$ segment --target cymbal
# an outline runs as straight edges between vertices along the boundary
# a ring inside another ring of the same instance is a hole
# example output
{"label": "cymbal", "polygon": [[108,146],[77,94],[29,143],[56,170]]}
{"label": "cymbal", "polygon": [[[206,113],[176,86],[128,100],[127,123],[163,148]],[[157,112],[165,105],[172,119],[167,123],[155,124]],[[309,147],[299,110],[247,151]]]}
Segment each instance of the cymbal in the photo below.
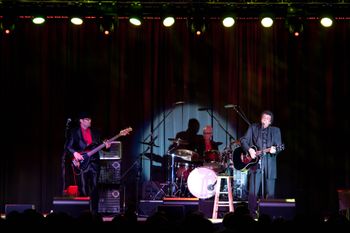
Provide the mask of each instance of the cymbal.
{"label": "cymbal", "polygon": [[174,155],[179,157],[185,160],[190,161],[194,161],[198,159],[199,157],[198,153],[195,152],[187,149],[178,149],[173,152]]}
{"label": "cymbal", "polygon": [[156,162],[163,163],[163,157],[159,155],[152,153],[144,153],[143,155],[149,159]]}
{"label": "cymbal", "polygon": [[213,142],[218,146],[223,144],[224,143],[220,142]]}
{"label": "cymbal", "polygon": [[168,138],[168,140],[173,142],[174,143],[180,144],[181,145],[188,145],[189,143],[187,141],[180,138]]}

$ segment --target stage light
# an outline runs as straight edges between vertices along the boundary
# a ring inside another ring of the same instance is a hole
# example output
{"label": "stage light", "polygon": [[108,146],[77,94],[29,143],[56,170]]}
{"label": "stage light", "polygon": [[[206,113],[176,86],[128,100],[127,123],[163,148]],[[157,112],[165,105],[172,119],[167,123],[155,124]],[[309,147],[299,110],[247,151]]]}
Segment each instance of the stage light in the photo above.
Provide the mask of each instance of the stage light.
{"label": "stage light", "polygon": [[72,17],[70,21],[71,21],[72,24],[77,25],[82,25],[83,23],[83,19],[79,17]]}
{"label": "stage light", "polygon": [[270,17],[266,16],[262,18],[261,21],[261,25],[266,28],[268,28],[272,26],[273,24],[273,19]]}
{"label": "stage light", "polygon": [[142,25],[142,15],[141,17],[142,6],[140,2],[132,2],[130,6],[130,14],[129,12],[130,17],[129,18],[129,22],[135,26],[139,26]]}
{"label": "stage light", "polygon": [[304,27],[303,22],[305,18],[303,9],[292,6],[289,6],[287,9],[287,14],[285,22],[285,24],[288,30],[293,36],[298,37],[300,36],[304,29]]}
{"label": "stage light", "polygon": [[132,16],[129,18],[129,22],[134,25],[136,26],[140,26],[142,24],[142,20],[141,17],[136,16]]}
{"label": "stage light", "polygon": [[175,18],[171,16],[166,16],[168,17],[164,17],[163,21],[163,25],[166,27],[172,27],[170,26],[174,25],[175,21]]}
{"label": "stage light", "polygon": [[105,16],[100,18],[99,27],[100,31],[106,35],[108,35],[112,32],[113,32],[115,27],[116,21],[114,17],[110,16]]}
{"label": "stage light", "polygon": [[303,23],[303,18],[297,16],[293,17],[295,16],[286,18],[286,25],[290,33],[294,35],[296,37],[300,36],[300,35],[303,31],[304,28]]}
{"label": "stage light", "polygon": [[201,35],[206,32],[206,28],[207,28],[205,20],[205,17],[195,17],[193,18],[189,18],[189,22],[188,22],[191,32],[198,36],[202,36]]}
{"label": "stage light", "polygon": [[34,24],[43,24],[45,22],[45,18],[41,16],[37,16],[33,18],[32,21]]}
{"label": "stage light", "polygon": [[235,23],[235,19],[233,17],[229,16],[225,17],[224,17],[222,21],[223,26],[226,27],[232,27]]}
{"label": "stage light", "polygon": [[15,23],[16,19],[17,18],[13,17],[4,16],[1,21],[0,24],[0,28],[3,33],[7,35],[12,34],[15,29]]}
{"label": "stage light", "polygon": [[332,26],[333,24],[333,19],[330,17],[322,17],[320,21],[320,22],[323,27],[327,27],[327,28]]}

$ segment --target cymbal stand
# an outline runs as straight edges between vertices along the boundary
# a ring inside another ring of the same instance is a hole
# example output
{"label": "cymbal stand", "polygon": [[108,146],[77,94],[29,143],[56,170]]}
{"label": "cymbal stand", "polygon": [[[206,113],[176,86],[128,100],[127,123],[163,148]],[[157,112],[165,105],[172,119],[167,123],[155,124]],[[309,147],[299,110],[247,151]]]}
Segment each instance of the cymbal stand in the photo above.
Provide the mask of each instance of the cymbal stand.
{"label": "cymbal stand", "polygon": [[[173,112],[175,107],[178,105],[185,103],[181,101],[173,104],[173,108],[163,114],[164,115],[162,120],[155,126],[153,125],[153,121],[152,119],[151,126],[151,131],[149,135],[140,143],[148,145],[150,146],[150,166],[152,169],[153,162],[153,156],[152,158],[153,152],[153,147],[160,147],[156,145],[155,144],[155,140],[156,140],[158,136],[155,136],[154,138],[154,132],[163,124],[165,124],[165,121],[169,115]],[[151,168],[150,171],[150,179],[152,182],[152,170]],[[149,139],[151,140],[149,142],[145,142]]]}
{"label": "cymbal stand", "polygon": [[171,180],[167,182],[169,183],[168,186],[169,196],[174,197],[179,192],[178,187],[175,180],[175,155],[172,151],[178,147],[178,144],[177,146],[171,149],[166,153],[170,156],[171,156],[171,162],[170,166],[171,176],[170,174]]}
{"label": "cymbal stand", "polygon": [[215,120],[219,126],[226,134],[230,136],[231,139],[234,139],[234,137],[229,133],[227,129],[224,128],[226,127],[222,126],[222,124],[220,122],[211,111],[207,110],[206,110],[208,114],[209,114],[211,118]]}

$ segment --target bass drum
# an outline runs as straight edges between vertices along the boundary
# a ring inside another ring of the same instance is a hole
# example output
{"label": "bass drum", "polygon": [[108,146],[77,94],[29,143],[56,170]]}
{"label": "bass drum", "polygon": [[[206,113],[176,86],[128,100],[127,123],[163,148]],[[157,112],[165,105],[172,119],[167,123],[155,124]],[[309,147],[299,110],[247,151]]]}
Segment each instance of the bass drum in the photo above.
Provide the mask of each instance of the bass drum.
{"label": "bass drum", "polygon": [[191,172],[188,177],[187,182],[188,188],[191,194],[196,197],[200,199],[207,199],[215,195],[215,186],[217,178],[217,177],[216,173],[212,170],[208,168],[204,167],[198,167],[191,171]]}

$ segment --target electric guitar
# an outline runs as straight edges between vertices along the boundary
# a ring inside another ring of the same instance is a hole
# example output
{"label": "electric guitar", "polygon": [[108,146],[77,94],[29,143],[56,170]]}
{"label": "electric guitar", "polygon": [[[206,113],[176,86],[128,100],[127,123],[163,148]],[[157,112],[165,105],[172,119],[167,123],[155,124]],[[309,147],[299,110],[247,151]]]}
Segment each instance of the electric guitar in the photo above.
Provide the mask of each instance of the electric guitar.
{"label": "electric guitar", "polygon": [[[256,158],[252,159],[249,153],[250,152],[245,152],[242,147],[238,147],[234,150],[233,155],[233,165],[235,169],[242,171],[247,171],[250,167],[255,165],[259,162],[261,155],[266,154],[264,153],[269,153],[271,149],[271,147],[264,149],[265,150],[256,151]],[[280,144],[282,145],[275,146],[276,150],[276,153],[281,151],[284,150],[284,144]],[[255,150],[256,150],[256,146],[251,147]]]}
{"label": "electric guitar", "polygon": [[[103,143],[89,151],[80,153],[82,154],[83,160],[75,160],[77,159],[73,158],[72,162],[75,172],[79,173],[80,172],[85,170],[88,166],[89,165],[91,156],[99,151],[105,147],[106,145],[107,144]],[[111,142],[122,136],[124,136],[128,134],[132,131],[132,128],[130,127],[120,131],[121,132],[108,140],[110,142]]]}

